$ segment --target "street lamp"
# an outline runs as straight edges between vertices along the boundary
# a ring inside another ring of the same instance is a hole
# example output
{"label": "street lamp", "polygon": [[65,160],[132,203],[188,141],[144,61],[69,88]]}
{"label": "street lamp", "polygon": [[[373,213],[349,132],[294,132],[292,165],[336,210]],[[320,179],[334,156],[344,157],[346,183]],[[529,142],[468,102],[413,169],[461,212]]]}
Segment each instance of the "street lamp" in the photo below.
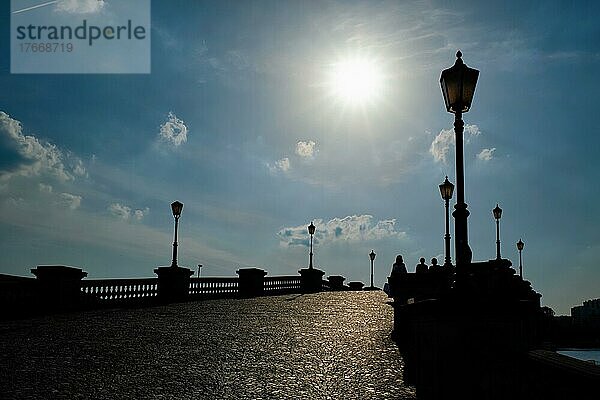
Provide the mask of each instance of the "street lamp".
{"label": "street lamp", "polygon": [[202,264],[198,264],[197,267],[198,265],[198,278],[200,278],[201,274],[201,270],[203,266]]}
{"label": "street lamp", "polygon": [[371,263],[371,288],[375,287],[374,286],[373,280],[374,270],[374,262],[376,255],[373,250],[372,250],[370,254],[369,255]]}
{"label": "street lamp", "polygon": [[178,201],[174,201],[171,205],[173,216],[175,220],[174,236],[173,249],[173,255],[171,267],[178,268],[177,261],[177,250],[178,242],[177,244],[178,230],[178,221],[182,211],[183,207],[183,203]]}
{"label": "street lamp", "polygon": [[523,277],[522,270],[522,251],[524,247],[524,241],[523,243],[521,239],[517,242],[517,248],[519,252],[519,274],[521,278]]}
{"label": "street lamp", "polygon": [[464,123],[462,119],[462,114],[469,111],[477,82],[479,71],[468,67],[463,63],[462,54],[459,50],[456,54],[457,58],[455,64],[441,73],[440,82],[447,112],[455,114],[454,131],[455,131],[456,157],[457,201],[453,215],[455,219],[455,255],[457,267],[461,268],[471,263],[472,254],[468,241],[467,219],[469,215],[464,197],[464,182],[463,141]]}
{"label": "street lamp", "polygon": [[308,231],[310,235],[310,252],[309,265],[309,269],[313,269],[313,236],[315,232],[315,227],[312,221],[308,227]]}
{"label": "street lamp", "polygon": [[496,222],[496,234],[497,238],[496,243],[496,259],[499,260],[501,259],[500,248],[499,224],[499,220],[500,220],[502,214],[502,210],[497,203],[497,206],[492,210],[494,218],[495,218]]}
{"label": "street lamp", "polygon": [[449,181],[447,175],[444,182],[438,186],[439,187],[442,199],[445,201],[445,260],[444,267],[451,267],[450,242],[451,237],[449,231],[449,200],[453,197],[454,185]]}

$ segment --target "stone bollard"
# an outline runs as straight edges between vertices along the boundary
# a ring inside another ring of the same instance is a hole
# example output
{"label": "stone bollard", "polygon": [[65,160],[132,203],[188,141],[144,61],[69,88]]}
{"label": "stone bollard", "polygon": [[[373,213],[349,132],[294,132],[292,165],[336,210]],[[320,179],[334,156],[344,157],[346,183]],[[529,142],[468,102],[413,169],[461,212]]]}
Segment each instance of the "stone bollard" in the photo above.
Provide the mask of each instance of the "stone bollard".
{"label": "stone bollard", "polygon": [[313,293],[322,291],[322,279],[325,272],[321,270],[314,268],[304,268],[299,270],[301,277],[301,289],[302,293]]}
{"label": "stone bollard", "polygon": [[187,268],[176,266],[160,266],[153,270],[158,276],[158,300],[163,303],[178,302],[186,301],[189,294],[190,278],[195,272]]}
{"label": "stone bollard", "polygon": [[253,297],[262,296],[264,291],[264,278],[268,272],[258,268],[241,268],[235,272],[239,275],[239,281],[238,292],[240,297]]}
{"label": "stone bollard", "polygon": [[74,267],[58,265],[41,265],[36,268],[31,269],[31,273],[35,275],[39,283],[39,306],[42,310],[40,311],[69,310],[80,308],[81,284],[81,280],[88,275],[82,269]]}
{"label": "stone bollard", "polygon": [[356,291],[360,291],[362,290],[364,285],[363,282],[357,281],[353,281],[348,283],[350,290]]}

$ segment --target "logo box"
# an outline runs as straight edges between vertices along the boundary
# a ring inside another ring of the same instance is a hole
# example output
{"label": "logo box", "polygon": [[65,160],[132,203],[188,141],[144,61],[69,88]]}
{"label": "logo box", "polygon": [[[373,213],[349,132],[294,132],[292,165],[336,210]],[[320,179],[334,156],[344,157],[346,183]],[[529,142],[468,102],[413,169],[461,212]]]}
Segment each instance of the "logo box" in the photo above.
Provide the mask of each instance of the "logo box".
{"label": "logo box", "polygon": [[110,74],[114,73],[141,74],[151,73],[151,7],[150,0],[121,0],[115,1],[93,0],[59,0],[55,1],[41,0],[11,0],[11,74],[38,74],[42,73],[59,74],[95,73]]}

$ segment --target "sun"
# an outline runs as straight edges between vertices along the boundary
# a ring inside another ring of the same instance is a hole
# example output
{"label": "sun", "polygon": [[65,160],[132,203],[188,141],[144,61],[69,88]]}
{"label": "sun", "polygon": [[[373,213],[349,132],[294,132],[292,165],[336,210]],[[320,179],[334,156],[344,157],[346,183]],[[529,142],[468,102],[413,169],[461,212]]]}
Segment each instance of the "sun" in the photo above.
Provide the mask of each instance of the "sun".
{"label": "sun", "polygon": [[381,94],[383,87],[383,75],[381,69],[376,60],[365,57],[354,57],[340,60],[331,65],[329,81],[328,85],[331,90],[331,94],[337,99],[347,104],[354,105],[362,105],[373,103]]}

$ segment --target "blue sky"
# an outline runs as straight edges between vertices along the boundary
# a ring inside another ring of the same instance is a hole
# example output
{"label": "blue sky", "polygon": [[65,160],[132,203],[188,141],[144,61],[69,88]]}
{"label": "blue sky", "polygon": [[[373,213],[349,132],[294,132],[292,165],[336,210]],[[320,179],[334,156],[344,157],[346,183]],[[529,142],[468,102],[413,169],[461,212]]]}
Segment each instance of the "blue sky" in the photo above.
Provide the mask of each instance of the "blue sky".
{"label": "blue sky", "polygon": [[[439,85],[440,71],[452,65],[459,48],[467,65],[481,70],[471,112],[465,114],[466,200],[470,209],[469,227],[470,243],[476,261],[495,258],[495,224],[491,211],[498,202],[503,209],[501,235],[503,256],[519,264],[515,243],[522,237],[524,275],[543,296],[542,302],[563,314],[586,299],[599,297],[600,232],[597,206],[600,137],[595,119],[599,89],[600,41],[599,6],[593,2],[502,2],[493,6],[476,2],[349,2],[257,1],[249,2],[153,1],[151,17],[151,74],[10,74],[10,6],[3,2],[0,27],[0,141],[0,272],[24,275],[35,265],[55,263],[83,267],[91,277],[151,276],[153,267],[170,263],[173,221],[168,204],[177,198],[185,204],[180,223],[179,265],[205,264],[205,275],[233,275],[240,266],[260,266],[272,274],[292,274],[308,264],[306,227],[312,219],[317,227],[315,263],[329,274],[342,274],[350,280],[369,280],[369,250],[375,249],[376,284],[382,285],[397,254],[403,254],[410,271],[421,257],[443,259],[444,210],[438,187],[446,175],[454,182],[453,116],[445,111]],[[350,104],[330,93],[331,70],[342,60],[354,57],[370,60],[379,70],[381,80],[376,97],[368,103]],[[111,0],[107,0],[95,13],[110,12]]]}

